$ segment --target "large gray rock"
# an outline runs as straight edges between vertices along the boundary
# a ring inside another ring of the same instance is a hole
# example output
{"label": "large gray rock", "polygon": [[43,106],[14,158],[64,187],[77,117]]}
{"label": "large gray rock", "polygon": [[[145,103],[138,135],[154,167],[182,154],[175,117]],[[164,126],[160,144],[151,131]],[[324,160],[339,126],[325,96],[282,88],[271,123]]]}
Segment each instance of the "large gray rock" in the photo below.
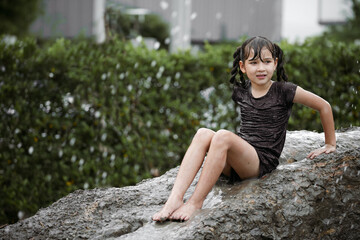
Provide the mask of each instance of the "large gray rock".
{"label": "large gray rock", "polygon": [[[337,133],[338,152],[310,160],[305,158],[309,151],[323,144],[323,134],[305,131],[288,132],[286,144],[281,159],[282,164],[272,173],[258,179],[249,180],[231,185],[222,177],[206,199],[203,209],[198,211],[189,221],[183,223],[175,222],[155,223],[151,221],[151,216],[162,207],[170,193],[178,168],[172,169],[160,177],[144,181],[135,186],[120,188],[95,189],[86,191],[78,190],[59,200],[47,208],[39,210],[34,216],[0,229],[0,238],[5,239],[152,239],[360,239],[360,128],[353,128],[347,131]],[[194,183],[184,197],[188,198],[194,189]]]}

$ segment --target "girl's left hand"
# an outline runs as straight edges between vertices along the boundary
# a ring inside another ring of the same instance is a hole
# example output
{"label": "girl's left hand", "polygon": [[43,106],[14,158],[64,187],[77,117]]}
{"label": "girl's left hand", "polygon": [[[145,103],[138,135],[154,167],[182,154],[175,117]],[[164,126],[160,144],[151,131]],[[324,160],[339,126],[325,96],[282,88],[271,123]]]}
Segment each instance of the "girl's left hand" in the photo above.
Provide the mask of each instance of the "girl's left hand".
{"label": "girl's left hand", "polygon": [[318,156],[324,153],[328,154],[335,151],[336,150],[336,146],[329,144],[324,144],[326,145],[313,151],[308,154],[307,158],[313,159]]}

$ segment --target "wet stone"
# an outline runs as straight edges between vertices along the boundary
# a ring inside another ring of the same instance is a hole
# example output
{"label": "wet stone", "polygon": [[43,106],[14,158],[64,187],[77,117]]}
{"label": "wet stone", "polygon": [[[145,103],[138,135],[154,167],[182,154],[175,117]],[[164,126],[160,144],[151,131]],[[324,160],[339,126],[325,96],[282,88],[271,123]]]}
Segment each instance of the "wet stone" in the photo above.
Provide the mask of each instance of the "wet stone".
{"label": "wet stone", "polygon": [[[225,178],[221,178],[205,200],[203,209],[197,212],[189,221],[182,223],[168,221],[162,224],[155,223],[150,219],[154,213],[160,210],[170,192],[179,167],[170,170],[160,177],[142,181],[135,186],[119,188],[107,188],[75,191],[46,208],[40,210],[33,216],[0,229],[0,239],[168,239],[359,239],[360,207],[360,127],[336,133],[338,146],[336,153],[321,156],[313,160],[305,159],[308,153],[325,140],[323,134],[306,131],[298,131],[288,132],[284,149],[280,160],[281,164],[275,171],[260,179],[254,179],[230,185]],[[192,184],[184,198],[188,199],[196,186]],[[198,181],[199,174],[194,181]]]}

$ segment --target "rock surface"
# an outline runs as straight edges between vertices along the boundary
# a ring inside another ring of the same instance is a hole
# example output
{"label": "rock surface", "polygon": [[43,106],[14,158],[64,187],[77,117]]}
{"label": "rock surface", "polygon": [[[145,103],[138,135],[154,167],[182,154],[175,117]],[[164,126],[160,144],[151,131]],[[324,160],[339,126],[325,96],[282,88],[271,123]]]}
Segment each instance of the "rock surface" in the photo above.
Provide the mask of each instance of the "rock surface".
{"label": "rock surface", "polygon": [[[253,179],[231,185],[225,179],[221,178],[206,199],[203,209],[198,211],[189,221],[182,223],[168,221],[162,224],[152,222],[151,217],[165,203],[179,168],[174,168],[160,177],[144,181],[135,186],[87,190],[78,190],[59,200],[47,208],[39,210],[36,215],[12,225],[0,229],[0,239],[155,239],[359,239],[360,233],[360,128],[353,128],[343,132],[337,132],[337,152],[311,160],[304,158],[311,150],[323,144],[324,139],[323,134],[305,131],[288,132],[285,146],[278,169],[260,179]],[[184,198],[188,198],[195,188],[193,184]]]}

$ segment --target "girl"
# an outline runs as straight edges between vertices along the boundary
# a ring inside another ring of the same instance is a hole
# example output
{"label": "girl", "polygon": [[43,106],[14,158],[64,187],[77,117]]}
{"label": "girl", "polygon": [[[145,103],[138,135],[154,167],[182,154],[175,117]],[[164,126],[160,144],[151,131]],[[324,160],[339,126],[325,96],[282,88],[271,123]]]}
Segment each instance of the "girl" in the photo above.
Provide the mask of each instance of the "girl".
{"label": "girl", "polygon": [[[279,163],[278,159],[284,146],[287,125],[293,103],[300,103],[319,111],[321,120],[325,135],[325,146],[311,152],[307,157],[311,159],[321,154],[334,152],[336,148],[335,130],[331,106],[324,99],[293,84],[287,82],[287,76],[283,67],[283,52],[280,47],[263,37],[254,37],[245,41],[234,53],[234,58],[232,74],[230,81],[234,86],[232,98],[240,107],[241,113],[241,128],[238,135],[226,130],[213,131],[205,128],[198,129],[184,157],[171,193],[163,208],[153,216],[153,220],[162,222],[168,219],[181,221],[188,220],[196,210],[201,208],[207,195],[214,185],[221,174],[228,176],[234,181],[257,177],[259,178],[275,169]],[[183,196],[202,165],[203,169],[193,194],[187,202],[183,204]],[[277,81],[272,81],[272,77],[275,70],[277,71]],[[236,80],[237,72],[240,76],[240,81]],[[249,80],[245,80],[244,75],[245,73]],[[203,162],[205,155],[207,155],[205,163]]]}

